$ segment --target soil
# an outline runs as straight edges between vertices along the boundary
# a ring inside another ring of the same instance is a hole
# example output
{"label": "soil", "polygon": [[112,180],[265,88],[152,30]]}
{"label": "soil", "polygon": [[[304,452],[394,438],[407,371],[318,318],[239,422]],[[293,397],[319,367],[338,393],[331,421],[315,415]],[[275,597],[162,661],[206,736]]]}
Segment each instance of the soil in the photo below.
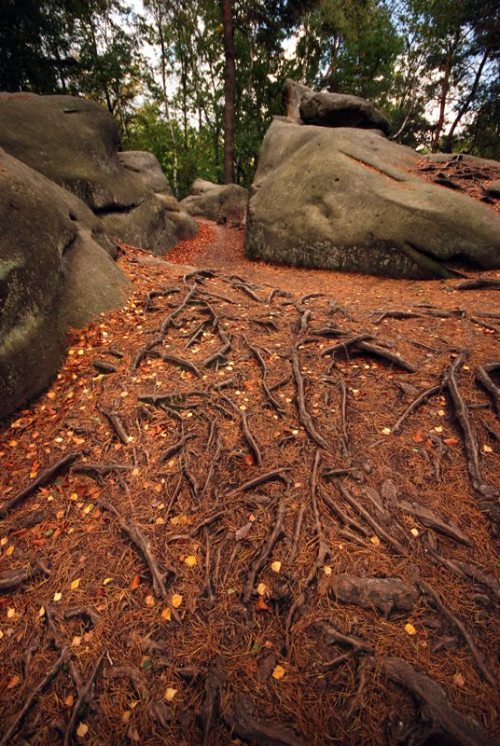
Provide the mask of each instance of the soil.
{"label": "soil", "polygon": [[[50,389],[4,424],[0,433],[0,744],[315,744],[375,744],[488,743],[500,734],[496,702],[499,582],[495,576],[500,436],[498,418],[499,322],[498,286],[460,291],[461,281],[406,281],[273,266],[243,258],[243,231],[203,222],[198,238],[178,246],[163,260],[123,245],[119,262],[135,287],[128,305],[73,333],[66,361]],[[498,273],[474,273],[475,278],[500,278]]]}

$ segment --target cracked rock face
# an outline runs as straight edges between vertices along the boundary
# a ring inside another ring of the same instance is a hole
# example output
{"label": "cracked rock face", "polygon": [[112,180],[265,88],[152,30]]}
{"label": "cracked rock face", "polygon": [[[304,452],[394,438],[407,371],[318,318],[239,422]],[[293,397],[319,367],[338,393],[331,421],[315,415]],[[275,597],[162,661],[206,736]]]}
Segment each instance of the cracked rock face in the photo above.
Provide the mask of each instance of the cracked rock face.
{"label": "cracked rock face", "polygon": [[258,167],[250,193],[244,248],[248,256],[285,264],[405,278],[428,278],[453,276],[448,263],[465,260],[475,266],[486,269],[500,267],[500,216],[486,206],[469,197],[424,181],[413,172],[420,157],[412,150],[389,141],[377,130],[342,127],[323,127],[301,124],[284,117],[275,117],[263,141]]}
{"label": "cracked rock face", "polygon": [[157,160],[152,154],[139,152],[119,153],[119,137],[113,118],[104,108],[93,102],[70,96],[40,96],[26,93],[14,94],[1,93],[0,98],[0,146],[12,155],[79,197],[102,221],[105,228],[122,240],[158,254],[163,254],[184,238],[193,238],[197,231],[196,222],[181,209],[171,192]]}
{"label": "cracked rock face", "polygon": [[123,304],[129,284],[111,257],[115,250],[94,214],[76,197],[0,149],[0,417],[4,417],[44,388],[58,369],[66,344],[67,327],[80,327],[101,312]]}

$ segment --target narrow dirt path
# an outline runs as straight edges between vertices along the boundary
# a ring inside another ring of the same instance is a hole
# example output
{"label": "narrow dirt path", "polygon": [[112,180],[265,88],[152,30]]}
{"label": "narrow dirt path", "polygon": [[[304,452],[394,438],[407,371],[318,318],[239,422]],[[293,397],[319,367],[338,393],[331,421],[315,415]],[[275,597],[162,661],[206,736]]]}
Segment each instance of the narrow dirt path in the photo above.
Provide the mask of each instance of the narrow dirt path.
{"label": "narrow dirt path", "polygon": [[242,232],[204,223],[198,238],[178,247],[163,260],[126,246],[119,261],[134,285],[128,305],[73,334],[66,362],[49,390],[1,426],[0,436],[0,744],[132,744],[180,746],[232,744],[425,744],[432,733],[436,743],[488,744],[499,731],[496,697],[499,586],[496,557],[500,433],[498,424],[499,308],[495,289],[460,291],[457,281],[430,282],[398,281],[255,264],[242,257]]}

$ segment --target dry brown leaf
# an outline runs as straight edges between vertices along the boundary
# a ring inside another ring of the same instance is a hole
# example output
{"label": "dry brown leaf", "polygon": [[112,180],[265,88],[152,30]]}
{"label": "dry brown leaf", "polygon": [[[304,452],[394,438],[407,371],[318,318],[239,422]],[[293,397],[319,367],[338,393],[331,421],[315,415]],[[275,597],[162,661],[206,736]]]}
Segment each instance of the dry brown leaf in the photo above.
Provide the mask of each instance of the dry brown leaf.
{"label": "dry brown leaf", "polygon": [[131,581],[129,586],[130,590],[136,590],[140,584],[141,580],[141,576],[139,574],[135,574],[137,575],[134,575]]}
{"label": "dry brown leaf", "polygon": [[8,683],[6,688],[9,690],[15,688],[20,682],[20,677],[17,673],[11,677],[11,678]]}

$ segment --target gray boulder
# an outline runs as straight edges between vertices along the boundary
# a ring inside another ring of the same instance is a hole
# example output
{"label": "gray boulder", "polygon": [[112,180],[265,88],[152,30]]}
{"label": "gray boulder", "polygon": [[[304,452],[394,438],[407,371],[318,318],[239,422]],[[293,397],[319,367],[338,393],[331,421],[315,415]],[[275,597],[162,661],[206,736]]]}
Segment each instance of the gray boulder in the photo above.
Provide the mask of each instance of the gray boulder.
{"label": "gray boulder", "polygon": [[44,388],[57,370],[65,350],[67,329],[85,324],[101,312],[121,305],[127,296],[128,282],[110,256],[114,248],[105,235],[99,222],[89,208],[73,195],[0,149],[0,417],[4,417]]}
{"label": "gray boulder", "polygon": [[413,172],[420,158],[414,151],[389,141],[376,130],[345,128],[329,128],[298,124],[282,117],[276,117],[265,136],[248,206],[245,245],[247,256],[287,264],[407,278],[447,277],[454,275],[445,263],[465,259],[481,268],[500,268],[500,216],[486,206],[462,194],[426,182]]}
{"label": "gray boulder", "polygon": [[235,184],[218,185],[206,180],[198,179],[192,184],[190,195],[181,201],[181,207],[193,216],[206,218],[221,223],[231,223],[235,225],[240,225],[244,224],[248,197],[248,191],[242,187]]}
{"label": "gray boulder", "polygon": [[500,180],[495,180],[491,182],[488,184],[487,189],[488,194],[496,198],[500,198]]}
{"label": "gray boulder", "polygon": [[289,79],[285,83],[283,95],[288,117],[293,121],[308,124],[331,127],[348,127],[372,129],[379,129],[387,135],[390,131],[390,124],[386,117],[370,102],[360,97],[346,94],[325,92],[316,92]]}
{"label": "gray boulder", "polygon": [[113,118],[105,109],[93,102],[70,96],[40,96],[26,93],[12,94],[0,94],[0,146],[12,155],[73,193],[86,203],[103,222],[106,228],[111,224],[115,235],[121,240],[158,253],[164,253],[188,233],[191,238],[197,231],[197,225],[187,214],[181,222],[177,215],[171,220],[169,212],[179,213],[180,209],[176,200],[165,202],[157,197],[157,193],[170,195],[168,184],[154,155],[135,152],[129,156],[118,153],[119,137]]}
{"label": "gray boulder", "polygon": [[152,153],[144,151],[125,151],[117,153],[118,159],[124,168],[136,176],[142,183],[145,189],[157,193],[164,193],[173,196],[167,179],[157,159]]}

